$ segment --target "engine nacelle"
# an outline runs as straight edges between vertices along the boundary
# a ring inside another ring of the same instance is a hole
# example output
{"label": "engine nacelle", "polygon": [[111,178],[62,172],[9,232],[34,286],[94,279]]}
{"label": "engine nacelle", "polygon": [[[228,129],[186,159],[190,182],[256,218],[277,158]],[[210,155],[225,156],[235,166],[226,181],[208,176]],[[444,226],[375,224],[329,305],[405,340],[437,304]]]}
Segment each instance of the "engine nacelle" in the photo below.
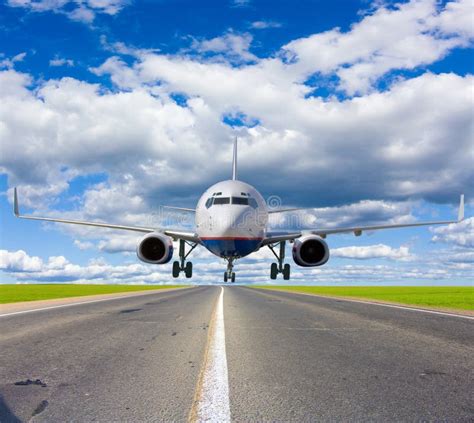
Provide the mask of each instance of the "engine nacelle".
{"label": "engine nacelle", "polygon": [[329,259],[329,248],[326,242],[321,237],[314,235],[308,235],[295,239],[292,251],[294,261],[300,266],[309,267],[316,266],[320,266],[326,263]]}
{"label": "engine nacelle", "polygon": [[153,264],[163,264],[167,263],[171,260],[173,253],[173,244],[171,238],[161,233],[153,232],[154,233],[147,234],[139,243],[137,247],[137,256],[142,261]]}

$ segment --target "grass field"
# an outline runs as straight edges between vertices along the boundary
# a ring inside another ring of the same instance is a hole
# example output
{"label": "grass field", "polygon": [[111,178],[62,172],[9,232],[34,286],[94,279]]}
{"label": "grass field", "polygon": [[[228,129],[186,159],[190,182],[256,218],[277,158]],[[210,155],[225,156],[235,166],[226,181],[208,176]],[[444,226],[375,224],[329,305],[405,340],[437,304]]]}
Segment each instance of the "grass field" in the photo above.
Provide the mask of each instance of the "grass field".
{"label": "grass field", "polygon": [[127,285],[84,285],[62,284],[38,284],[22,285],[8,284],[0,285],[0,304],[12,303],[15,302],[41,300],[82,296],[128,292],[164,289],[182,287],[177,285],[153,286]]}
{"label": "grass field", "polygon": [[303,286],[257,286],[257,288],[264,289],[286,290],[289,291],[306,293],[329,296],[368,299],[378,301],[398,303],[432,308],[470,310],[474,310],[474,287],[412,287],[394,286],[376,287],[372,286],[362,287],[349,287]]}

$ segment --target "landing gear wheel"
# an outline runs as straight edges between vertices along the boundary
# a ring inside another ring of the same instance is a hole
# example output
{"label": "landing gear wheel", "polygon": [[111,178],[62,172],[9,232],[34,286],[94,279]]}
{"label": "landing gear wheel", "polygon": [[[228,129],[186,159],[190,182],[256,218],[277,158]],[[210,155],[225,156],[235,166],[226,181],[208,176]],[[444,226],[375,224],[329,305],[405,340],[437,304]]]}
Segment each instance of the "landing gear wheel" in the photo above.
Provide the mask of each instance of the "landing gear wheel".
{"label": "landing gear wheel", "polygon": [[271,265],[270,274],[270,278],[272,279],[276,279],[277,277],[278,272],[278,268],[277,263],[272,263]]}
{"label": "landing gear wheel", "polygon": [[290,279],[290,264],[283,264],[285,256],[285,241],[281,241],[279,244],[279,254],[275,251],[276,245],[269,244],[268,246],[278,261],[278,263],[272,263],[270,271],[270,278],[273,279],[277,278],[278,273],[282,273],[284,281]]}
{"label": "landing gear wheel", "polygon": [[[191,243],[181,239],[179,241],[179,261],[174,261],[172,269],[172,276],[175,278],[179,277],[182,270],[185,274],[186,278],[192,278],[192,262],[186,262],[186,259],[198,244],[196,243]],[[191,247],[186,254],[185,248],[186,244]]]}
{"label": "landing gear wheel", "polygon": [[172,272],[172,276],[175,278],[179,277],[180,269],[180,265],[178,261],[174,261],[173,263]]}
{"label": "landing gear wheel", "polygon": [[185,274],[186,278],[191,278],[192,276],[192,262],[187,262],[185,268]]}
{"label": "landing gear wheel", "polygon": [[224,274],[224,282],[235,282],[235,274],[233,271],[234,262],[236,258],[232,256],[228,257],[226,257],[227,263],[227,269],[225,273]]}

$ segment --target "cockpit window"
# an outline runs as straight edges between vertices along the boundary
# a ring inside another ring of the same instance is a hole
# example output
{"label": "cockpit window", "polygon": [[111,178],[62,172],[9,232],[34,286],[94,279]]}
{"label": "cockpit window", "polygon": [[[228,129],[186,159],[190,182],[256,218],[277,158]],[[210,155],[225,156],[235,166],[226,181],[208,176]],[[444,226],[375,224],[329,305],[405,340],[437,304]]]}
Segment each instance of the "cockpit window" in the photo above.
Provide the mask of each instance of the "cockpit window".
{"label": "cockpit window", "polygon": [[204,206],[208,209],[215,205],[225,205],[229,204],[238,205],[249,205],[255,209],[258,207],[255,199],[251,197],[216,197],[214,193],[213,196],[207,199]]}
{"label": "cockpit window", "polygon": [[254,197],[253,199],[252,197],[248,199],[249,203],[248,203],[252,208],[256,209],[258,206],[257,202]]}
{"label": "cockpit window", "polygon": [[228,197],[215,197],[214,200],[213,205],[220,205],[229,204],[230,202],[230,198]]}
{"label": "cockpit window", "polygon": [[248,198],[240,197],[232,197],[232,204],[241,205],[247,205],[249,204],[249,200]]}

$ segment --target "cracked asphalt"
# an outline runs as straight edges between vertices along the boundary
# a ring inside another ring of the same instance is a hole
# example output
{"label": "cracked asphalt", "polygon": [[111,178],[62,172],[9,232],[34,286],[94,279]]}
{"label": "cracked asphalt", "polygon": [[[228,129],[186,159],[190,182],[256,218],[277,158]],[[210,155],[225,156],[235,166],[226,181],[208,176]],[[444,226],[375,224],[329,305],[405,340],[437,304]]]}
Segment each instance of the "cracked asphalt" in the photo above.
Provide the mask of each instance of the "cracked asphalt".
{"label": "cracked asphalt", "polygon": [[[231,416],[233,421],[246,422],[259,421],[474,421],[474,320],[411,311],[275,291],[263,291],[237,286],[226,286],[224,292],[224,318]],[[187,421],[192,406],[207,343],[209,324],[221,287],[203,286],[35,312],[0,318],[0,422],[108,422]]]}

